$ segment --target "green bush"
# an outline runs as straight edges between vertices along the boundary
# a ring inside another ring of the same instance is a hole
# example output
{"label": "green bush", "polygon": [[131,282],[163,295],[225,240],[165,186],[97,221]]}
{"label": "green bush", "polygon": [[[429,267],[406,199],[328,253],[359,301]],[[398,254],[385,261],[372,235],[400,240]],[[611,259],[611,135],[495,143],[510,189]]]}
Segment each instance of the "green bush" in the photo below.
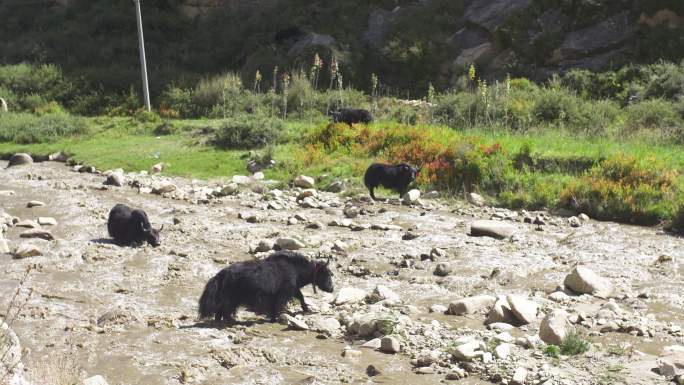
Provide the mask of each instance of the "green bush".
{"label": "green bush", "polygon": [[584,335],[573,328],[566,335],[561,342],[560,351],[561,354],[569,356],[582,354],[590,350],[591,345],[591,341]]}
{"label": "green bush", "polygon": [[215,144],[220,147],[232,149],[245,149],[260,148],[277,143],[282,135],[285,126],[282,120],[278,119],[261,116],[256,116],[238,115],[238,116],[226,119],[217,130],[215,140]]}
{"label": "green bush", "polygon": [[178,112],[179,115],[186,118],[196,117],[196,113],[197,109],[193,103],[193,90],[191,89],[173,86],[169,86],[160,94],[160,109],[171,110]]}
{"label": "green bush", "polygon": [[662,139],[675,139],[679,141],[684,140],[682,136],[682,130],[684,127],[684,122],[672,102],[661,99],[646,100],[629,106],[625,110],[625,129],[627,133],[633,133],[642,130],[657,130]]}
{"label": "green bush", "polygon": [[[36,65],[32,65],[23,63],[21,64],[0,66],[0,92],[6,92],[10,95],[6,98],[14,102],[13,110],[33,110],[34,108],[52,101],[63,103],[73,96],[74,89],[73,84],[66,80],[59,68],[52,64]],[[6,97],[1,94],[0,97]]]}
{"label": "green bush", "polygon": [[57,114],[48,114],[41,116],[24,113],[10,113],[0,114],[0,142],[12,142],[23,144],[54,142],[61,139],[89,133],[89,128],[83,118],[71,116],[63,113]]}
{"label": "green bush", "polygon": [[648,80],[645,86],[643,98],[664,98],[670,100],[676,99],[677,97],[684,96],[684,65],[667,62],[659,62],[646,67],[649,74]]}
{"label": "green bush", "polygon": [[533,113],[535,117],[539,122],[556,124],[561,125],[572,125],[577,124],[580,119],[580,103],[577,96],[573,94],[565,88],[552,86],[540,89],[536,98]]}
{"label": "green bush", "polygon": [[[231,115],[236,112],[242,111],[242,105],[244,91],[242,82],[238,74],[232,73],[225,73],[225,74],[206,79],[201,80],[194,90],[192,97],[192,102],[195,106],[197,115],[202,116],[208,116],[212,115],[212,111],[219,114],[215,117],[223,117]],[[219,106],[218,110],[214,109],[215,106]]]}

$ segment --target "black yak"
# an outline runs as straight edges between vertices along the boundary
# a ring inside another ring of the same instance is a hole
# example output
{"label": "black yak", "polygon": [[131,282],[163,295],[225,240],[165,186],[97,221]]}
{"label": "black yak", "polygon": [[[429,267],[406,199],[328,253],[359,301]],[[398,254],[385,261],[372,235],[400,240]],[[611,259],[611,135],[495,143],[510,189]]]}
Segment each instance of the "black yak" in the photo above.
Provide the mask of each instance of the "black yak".
{"label": "black yak", "polygon": [[355,123],[361,123],[368,124],[374,120],[370,112],[364,109],[352,109],[344,108],[336,111],[331,111],[333,123],[337,123],[341,122],[351,125]]}
{"label": "black yak", "polygon": [[283,311],[288,302],[293,298],[298,299],[304,312],[310,312],[300,289],[308,284],[312,284],[315,292],[317,287],[326,292],[333,292],[332,275],[328,267],[328,263],[319,261],[311,261],[301,254],[290,251],[279,251],[262,260],[253,260],[234,263],[220,271],[208,281],[199,300],[199,319],[214,317],[215,321],[232,323],[237,309],[242,306],[256,313],[268,316],[274,323]]}
{"label": "black yak", "polygon": [[109,235],[119,244],[136,246],[140,245],[145,241],[155,247],[160,244],[160,238],[159,234],[163,227],[159,229],[153,229],[144,210],[133,209],[123,204],[117,204],[110,211],[107,224]]}
{"label": "black yak", "polygon": [[408,190],[409,185],[415,180],[419,170],[405,163],[401,163],[396,165],[390,165],[377,163],[373,163],[367,169],[364,176],[364,183],[370,193],[371,198],[375,200],[374,189],[379,186],[398,192],[401,198]]}

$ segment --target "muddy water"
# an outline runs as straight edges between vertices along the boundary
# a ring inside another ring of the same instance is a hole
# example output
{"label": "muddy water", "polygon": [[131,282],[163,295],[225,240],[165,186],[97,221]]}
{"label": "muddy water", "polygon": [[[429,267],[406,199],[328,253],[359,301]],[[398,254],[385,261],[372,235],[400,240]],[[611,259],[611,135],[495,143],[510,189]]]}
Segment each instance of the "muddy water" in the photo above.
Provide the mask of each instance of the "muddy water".
{"label": "muddy water", "polygon": [[[246,384],[313,383],[338,383],[435,384],[444,381],[444,373],[415,375],[406,355],[389,355],[357,347],[362,342],[335,338],[320,339],[317,333],[291,330],[282,325],[260,322],[260,318],[243,311],[240,318],[253,324],[224,329],[196,323],[196,302],[207,279],[229,262],[251,258],[248,245],[258,239],[297,235],[313,246],[306,251],[315,251],[320,244],[341,239],[351,246],[347,254],[339,256],[335,274],[336,288],[351,286],[371,291],[379,283],[398,293],[404,302],[418,308],[410,317],[417,322],[441,321],[455,331],[464,328],[483,330],[482,316],[454,317],[426,312],[431,304],[444,304],[466,295],[516,293],[541,296],[555,289],[575,263],[583,263],[613,282],[618,292],[629,298],[648,291],[647,310],[664,322],[681,322],[684,308],[681,292],[683,271],[676,263],[684,258],[682,239],[661,234],[655,229],[594,222],[576,229],[549,225],[543,233],[520,223],[518,233],[512,241],[468,237],[465,230],[472,217],[452,214],[449,206],[427,211],[393,204],[378,204],[367,207],[377,214],[366,215],[359,222],[416,226],[417,240],[401,241],[402,231],[351,231],[346,228],[307,229],[302,225],[286,226],[286,219],[297,212],[323,224],[341,216],[341,210],[298,209],[261,212],[267,220],[253,225],[236,218],[239,211],[259,211],[248,208],[249,196],[228,197],[203,206],[141,193],[129,187],[101,190],[102,176],[75,173],[58,163],[43,163],[27,168],[0,169],[0,190],[14,190],[15,196],[0,196],[0,208],[22,219],[36,219],[41,216],[55,217],[59,224],[50,230],[59,240],[52,242],[31,241],[45,250],[45,256],[19,260],[0,254],[0,290],[11,292],[28,264],[38,264],[27,285],[35,291],[14,327],[35,362],[71,351],[87,375],[101,374],[112,384],[242,383]],[[108,210],[117,202],[145,208],[155,226],[165,224],[162,247],[122,248],[109,243],[105,223]],[[449,251],[453,274],[440,279],[432,274],[436,262],[418,260],[412,269],[401,269],[395,262],[429,252],[435,246]],[[645,354],[658,355],[663,345],[674,343],[666,338],[650,341],[622,334],[611,334],[605,344],[629,342]],[[307,301],[319,309],[333,297],[304,289]],[[18,227],[5,234],[12,248],[21,243]],[[341,357],[345,345],[363,351],[358,358]],[[372,274],[360,277],[349,274],[349,267],[366,267]],[[368,365],[375,365],[383,374],[370,378],[364,373]],[[675,263],[653,265],[660,255],[670,255]],[[45,201],[45,207],[26,208],[29,200]],[[226,358],[225,353],[242,348],[242,356]],[[181,187],[191,183],[178,178],[173,182]],[[459,383],[480,383],[477,377]],[[487,212],[476,212],[475,217],[487,217]]]}

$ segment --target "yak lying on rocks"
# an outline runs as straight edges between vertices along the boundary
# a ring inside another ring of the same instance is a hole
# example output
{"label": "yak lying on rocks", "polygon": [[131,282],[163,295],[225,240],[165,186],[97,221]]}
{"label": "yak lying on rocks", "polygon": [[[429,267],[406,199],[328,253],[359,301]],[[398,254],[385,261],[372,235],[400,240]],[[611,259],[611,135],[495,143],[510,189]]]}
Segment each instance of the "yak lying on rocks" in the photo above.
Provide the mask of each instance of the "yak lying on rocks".
{"label": "yak lying on rocks", "polygon": [[300,288],[312,283],[315,292],[317,287],[326,292],[333,292],[332,275],[328,267],[328,263],[319,261],[311,261],[301,254],[290,251],[279,251],[262,260],[253,260],[234,263],[220,271],[208,281],[199,300],[199,319],[214,317],[215,321],[232,323],[237,309],[243,306],[256,313],[269,316],[274,323],[292,298],[298,298],[304,312],[309,311]]}
{"label": "yak lying on rocks", "polygon": [[373,163],[367,169],[364,176],[364,183],[370,193],[371,198],[375,200],[374,189],[379,186],[398,192],[401,198],[408,190],[409,185],[415,180],[419,170],[405,163],[401,163],[396,165],[390,165],[377,163]]}
{"label": "yak lying on rocks", "polygon": [[140,245],[145,241],[155,247],[160,244],[160,239],[159,234],[163,228],[157,229],[153,229],[145,212],[138,209],[133,209],[123,204],[117,204],[110,211],[107,224],[109,235],[119,244],[136,246]]}
{"label": "yak lying on rocks", "polygon": [[361,123],[368,124],[374,120],[370,112],[364,109],[350,109],[344,108],[336,111],[331,111],[333,123],[338,123],[342,122],[347,124],[351,126],[352,124],[357,123]]}

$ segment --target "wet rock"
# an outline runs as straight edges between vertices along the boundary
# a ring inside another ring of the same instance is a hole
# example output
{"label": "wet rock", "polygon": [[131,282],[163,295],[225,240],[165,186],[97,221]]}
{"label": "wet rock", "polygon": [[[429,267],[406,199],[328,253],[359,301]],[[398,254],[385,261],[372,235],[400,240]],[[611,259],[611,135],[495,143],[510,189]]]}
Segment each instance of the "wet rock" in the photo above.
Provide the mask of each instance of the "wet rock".
{"label": "wet rock", "polygon": [[331,317],[322,318],[314,319],[311,323],[311,329],[328,334],[329,335],[333,335],[339,332],[341,327],[340,322],[336,319]]}
{"label": "wet rock", "polygon": [[448,314],[453,315],[459,316],[468,314],[472,314],[489,307],[493,306],[496,301],[495,297],[487,295],[478,295],[457,300],[449,304]]}
{"label": "wet rock", "polygon": [[261,240],[254,248],[255,253],[256,252],[267,252],[273,249],[275,245],[274,241],[268,240]]}
{"label": "wet rock", "polygon": [[27,220],[22,220],[17,223],[16,224],[17,227],[23,227],[36,229],[40,228],[40,226],[36,221],[25,219]]}
{"label": "wet rock", "polygon": [[392,336],[386,336],[381,339],[380,351],[393,354],[401,351],[401,345],[398,339]]}
{"label": "wet rock", "polygon": [[303,175],[298,175],[294,180],[294,184],[296,187],[305,188],[313,188],[315,185],[315,181],[313,178]]}
{"label": "wet rock", "polygon": [[492,330],[496,330],[504,332],[507,331],[511,330],[515,328],[513,325],[506,323],[501,322],[497,322],[495,323],[491,323],[487,325],[488,328]]}
{"label": "wet rock", "polygon": [[379,370],[373,365],[369,365],[366,369],[365,371],[368,376],[370,377],[377,376],[382,374],[383,373]]}
{"label": "wet rock", "polygon": [[1,232],[0,234],[0,254],[6,254],[10,253],[10,251],[9,246],[7,242],[4,238]]}
{"label": "wet rock", "polygon": [[309,326],[303,321],[284,313],[280,316],[282,320],[282,321],[290,327],[297,330],[309,330]]}
{"label": "wet rock", "polygon": [[153,187],[152,192],[154,194],[161,195],[163,194],[172,192],[177,190],[177,186],[169,183],[170,184],[164,184],[160,186],[156,187]]}
{"label": "wet rock", "polygon": [[576,266],[570,274],[566,276],[564,283],[565,287],[570,289],[578,293],[586,294],[590,294],[600,298],[609,298],[613,292],[613,286],[608,280],[598,275],[588,268],[581,266]]}
{"label": "wet rock", "polygon": [[409,241],[409,240],[413,240],[419,237],[420,236],[416,233],[411,231],[408,231],[402,236],[402,240]]}
{"label": "wet rock", "polygon": [[227,196],[236,194],[239,190],[239,185],[236,183],[229,183],[229,184],[222,187],[220,191],[219,196]]}
{"label": "wet rock", "polygon": [[381,344],[381,338],[374,338],[370,340],[361,345],[361,348],[363,348],[375,350],[380,348]]}
{"label": "wet rock", "polygon": [[528,370],[522,367],[517,367],[519,368],[516,368],[511,381],[511,385],[525,385],[528,375]]}
{"label": "wet rock", "polygon": [[433,273],[434,275],[442,277],[448,276],[451,272],[452,270],[450,264],[447,262],[442,262],[438,263]]}
{"label": "wet rock", "polygon": [[7,167],[11,167],[25,165],[29,165],[33,164],[33,160],[32,158],[29,154],[23,153],[19,153],[12,155],[9,160]]}
{"label": "wet rock", "polygon": [[571,227],[579,227],[581,226],[581,222],[580,219],[574,216],[573,216],[569,218],[568,217],[568,222]]}
{"label": "wet rock", "polygon": [[38,228],[40,229],[33,229],[27,230],[21,233],[20,236],[22,238],[36,238],[43,239],[49,241],[51,241],[55,239],[53,235],[49,230],[42,229]]}
{"label": "wet rock", "polygon": [[584,222],[588,222],[590,219],[590,218],[587,214],[581,213],[578,217],[580,221]]}
{"label": "wet rock", "polygon": [[437,304],[436,304],[429,306],[429,312],[431,313],[435,313],[442,314],[446,313],[448,309],[446,306]]}
{"label": "wet rock", "polygon": [[238,219],[242,219],[249,223],[257,223],[261,222],[261,219],[257,214],[249,212],[242,212],[238,213]]}
{"label": "wet rock", "polygon": [[349,205],[351,206],[346,206],[343,211],[345,217],[350,218],[354,218],[358,216],[359,214],[359,208],[355,206],[353,206]]}
{"label": "wet rock", "polygon": [[668,346],[663,349],[663,353],[657,360],[660,375],[670,378],[677,376],[684,376],[684,346],[678,346]]}
{"label": "wet rock", "polygon": [[496,346],[496,347],[494,351],[494,356],[498,358],[499,359],[505,360],[510,354],[511,349],[511,345],[508,343],[503,343]]}
{"label": "wet rock", "polygon": [[458,345],[451,352],[455,359],[462,361],[470,361],[482,355],[484,347],[484,343],[478,340],[475,340]]}
{"label": "wet rock", "polygon": [[465,378],[468,377],[468,373],[464,370],[460,368],[453,368],[451,372],[446,375],[446,380],[453,381],[457,381]]}
{"label": "wet rock", "polygon": [[38,223],[41,225],[48,225],[53,226],[57,225],[57,220],[51,217],[39,217],[38,219]]}
{"label": "wet rock", "polygon": [[363,301],[367,295],[366,291],[356,288],[349,287],[345,287],[340,290],[337,296],[334,301],[334,305],[338,305],[356,303]]}
{"label": "wet rock", "polygon": [[82,385],[108,385],[104,377],[100,375],[96,375],[83,380]]}
{"label": "wet rock", "polygon": [[315,221],[308,224],[307,224],[306,228],[313,229],[320,229],[324,228],[324,224],[318,221]]}
{"label": "wet rock", "polygon": [[118,173],[113,173],[108,176],[103,184],[108,185],[120,187],[124,185],[125,181],[125,179],[123,175]]}
{"label": "wet rock", "polygon": [[276,246],[281,250],[298,250],[304,248],[306,245],[302,242],[299,240],[295,238],[280,238],[276,240]]}
{"label": "wet rock", "polygon": [[420,191],[416,189],[413,189],[404,194],[402,198],[403,202],[409,204],[417,202],[420,197]]}
{"label": "wet rock", "polygon": [[512,295],[508,295],[506,298],[510,306],[511,310],[516,317],[521,323],[526,324],[534,322],[537,318],[538,305],[535,303],[519,296]]}
{"label": "wet rock", "polygon": [[336,193],[340,193],[344,191],[345,189],[345,185],[343,181],[334,181],[329,185],[326,187],[325,191]]}
{"label": "wet rock", "polygon": [[233,183],[239,186],[242,185],[248,185],[251,183],[251,179],[247,176],[241,175],[234,175],[232,178],[232,183]]}
{"label": "wet rock", "polygon": [[21,259],[38,256],[44,255],[40,248],[32,244],[24,243],[17,247],[13,254],[13,259]]}
{"label": "wet rock", "polygon": [[348,219],[344,219],[340,220],[338,219],[334,219],[328,223],[328,226],[335,227],[349,227],[352,225],[352,221]]}
{"label": "wet rock", "polygon": [[357,358],[361,356],[362,354],[363,353],[359,350],[357,350],[349,348],[345,348],[342,353],[342,356],[346,358]]}
{"label": "wet rock", "polygon": [[505,296],[500,296],[494,304],[494,305],[488,314],[484,324],[501,323],[505,323],[514,325],[519,323],[519,322],[516,316],[512,311],[509,303]]}
{"label": "wet rock", "polygon": [[448,254],[445,249],[438,248],[434,248],[429,252],[430,259],[434,261],[435,260],[448,258]]}
{"label": "wet rock", "polygon": [[485,205],[485,201],[483,197],[480,195],[472,192],[467,195],[467,201],[476,206],[481,207]]}
{"label": "wet rock", "polygon": [[516,231],[516,227],[508,223],[491,220],[480,220],[471,223],[470,229],[470,236],[485,236],[500,239],[504,239],[513,235]]}
{"label": "wet rock", "polygon": [[27,206],[28,208],[39,207],[45,206],[45,203],[41,201],[34,200],[27,202]]}
{"label": "wet rock", "polygon": [[567,318],[567,313],[563,310],[554,310],[545,316],[540,325],[539,336],[544,343],[560,346],[567,332],[569,322]]}
{"label": "wet rock", "polygon": [[338,251],[346,251],[349,249],[349,245],[344,242],[340,240],[336,240],[333,244],[333,250]]}

